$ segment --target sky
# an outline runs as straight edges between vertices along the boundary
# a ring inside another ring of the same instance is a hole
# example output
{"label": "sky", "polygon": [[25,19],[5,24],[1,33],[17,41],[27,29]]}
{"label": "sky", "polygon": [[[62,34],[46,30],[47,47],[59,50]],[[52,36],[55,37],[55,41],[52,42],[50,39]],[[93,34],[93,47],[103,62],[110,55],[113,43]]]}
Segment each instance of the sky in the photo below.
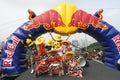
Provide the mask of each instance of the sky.
{"label": "sky", "polygon": [[[70,3],[74,5],[79,9],[81,9],[91,14],[94,14],[97,10],[102,9],[104,10],[103,15],[103,20],[114,26],[119,32],[120,30],[120,0],[0,0],[0,32],[0,42],[3,41],[5,41],[7,37],[11,34],[24,23],[28,21],[28,15],[27,10],[30,9],[31,9],[38,15],[45,12],[46,11],[55,7],[60,4],[66,3]],[[77,33],[72,35],[71,34],[70,40],[77,39],[75,40],[84,41],[87,37],[87,41],[89,44],[96,41],[96,40],[89,36],[83,33]],[[46,36],[50,38],[50,35],[48,34],[41,35],[46,37]],[[78,35],[82,37],[78,38]],[[53,36],[56,36],[54,33]],[[62,37],[65,38],[67,37]]]}

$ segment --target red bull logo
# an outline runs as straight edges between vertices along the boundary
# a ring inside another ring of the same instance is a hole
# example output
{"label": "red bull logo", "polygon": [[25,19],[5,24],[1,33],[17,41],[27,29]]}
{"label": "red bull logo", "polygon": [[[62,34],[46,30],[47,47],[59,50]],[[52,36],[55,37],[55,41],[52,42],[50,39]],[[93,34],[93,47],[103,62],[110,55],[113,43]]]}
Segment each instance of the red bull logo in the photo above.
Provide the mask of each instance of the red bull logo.
{"label": "red bull logo", "polygon": [[[54,27],[54,31],[58,33],[65,34],[70,34],[75,32],[79,29],[78,28],[85,30],[89,27],[89,24],[93,24],[91,25],[95,28],[99,28],[104,30],[108,29],[108,26],[104,24],[101,22],[99,21],[102,19],[95,17],[97,16],[94,16],[85,12],[86,11],[79,10],[74,6],[70,4],[63,4],[61,5],[60,5],[55,8],[53,9],[55,10],[50,10],[36,17],[31,20],[32,22],[32,23],[26,26],[25,29],[26,30],[30,30],[35,28],[39,28],[41,24],[43,24],[45,29],[48,30],[53,29]],[[68,11],[70,12],[67,12]]]}
{"label": "red bull logo", "polygon": [[55,27],[60,26],[65,26],[65,25],[62,20],[61,16],[57,11],[53,10],[50,10],[32,19],[32,23],[24,28],[26,29],[24,30],[30,30],[34,28],[39,28],[41,24],[44,24],[44,28],[47,30],[49,30]]}
{"label": "red bull logo", "polygon": [[7,49],[9,50],[5,50],[5,51],[7,55],[6,59],[3,61],[3,66],[11,66],[12,64],[12,58],[14,54],[14,50],[15,50],[18,43],[19,43],[20,39],[15,36],[13,36],[11,37],[12,43],[7,45]]}
{"label": "red bull logo", "polygon": [[104,30],[108,29],[108,26],[107,26],[99,21],[101,20],[95,16],[92,15],[85,12],[81,10],[77,10],[72,16],[72,18],[68,26],[74,26],[84,30],[87,29],[89,24],[93,24],[91,25],[96,28],[100,28]]}
{"label": "red bull logo", "polygon": [[112,39],[117,46],[118,51],[120,51],[120,36],[118,35],[116,35],[116,36],[112,38]]}

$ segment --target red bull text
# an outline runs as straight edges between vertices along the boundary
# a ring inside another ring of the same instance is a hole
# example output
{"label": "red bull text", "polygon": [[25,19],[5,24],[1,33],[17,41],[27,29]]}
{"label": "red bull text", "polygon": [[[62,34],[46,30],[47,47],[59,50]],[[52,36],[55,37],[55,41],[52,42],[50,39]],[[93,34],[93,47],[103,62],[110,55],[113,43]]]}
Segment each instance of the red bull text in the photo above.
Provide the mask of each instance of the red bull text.
{"label": "red bull text", "polygon": [[7,47],[7,51],[6,49],[5,51],[7,55],[6,59],[3,61],[3,66],[11,66],[12,64],[12,58],[14,54],[14,52],[16,48],[16,47],[18,44],[20,40],[20,39],[15,36],[13,36],[11,37],[12,43],[8,43]]}
{"label": "red bull text", "polygon": [[116,36],[112,38],[112,39],[117,46],[118,51],[120,51],[120,36],[118,35],[116,35]]}

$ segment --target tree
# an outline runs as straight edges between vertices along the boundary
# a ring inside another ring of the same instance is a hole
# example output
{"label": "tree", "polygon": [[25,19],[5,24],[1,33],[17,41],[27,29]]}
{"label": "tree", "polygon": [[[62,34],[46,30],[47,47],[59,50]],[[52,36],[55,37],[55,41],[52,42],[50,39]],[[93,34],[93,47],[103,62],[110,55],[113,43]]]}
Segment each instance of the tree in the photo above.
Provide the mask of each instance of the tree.
{"label": "tree", "polygon": [[92,51],[96,49],[103,50],[103,48],[100,44],[99,42],[94,42],[96,43],[91,44],[87,47],[87,51],[92,52],[94,52]]}

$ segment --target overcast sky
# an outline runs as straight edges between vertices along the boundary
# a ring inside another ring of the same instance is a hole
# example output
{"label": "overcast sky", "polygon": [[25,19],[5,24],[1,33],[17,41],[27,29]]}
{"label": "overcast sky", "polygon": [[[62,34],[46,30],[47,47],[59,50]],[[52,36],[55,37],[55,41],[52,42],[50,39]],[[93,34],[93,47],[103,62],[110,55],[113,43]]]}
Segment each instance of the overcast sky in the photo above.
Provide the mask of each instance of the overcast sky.
{"label": "overcast sky", "polygon": [[[25,22],[28,21],[28,15],[27,10],[30,9],[31,9],[38,15],[50,9],[52,9],[58,5],[58,4],[69,3],[73,4],[74,5],[80,9],[81,9],[89,13],[93,14],[98,10],[102,8],[103,10],[104,8],[103,16],[104,16],[103,20],[114,26],[114,27],[120,31],[120,0],[0,0],[0,11],[1,9],[0,14],[0,41],[2,41],[4,40],[11,34],[20,26]],[[84,35],[86,34],[82,34],[78,33],[80,34],[75,34],[70,37],[70,39],[77,39],[79,40],[77,36],[80,35]],[[88,36],[86,36],[88,41],[90,43],[91,41],[95,41],[94,39]],[[49,34],[45,34],[45,36],[49,36]],[[83,36],[83,40],[85,37],[85,36]]]}

